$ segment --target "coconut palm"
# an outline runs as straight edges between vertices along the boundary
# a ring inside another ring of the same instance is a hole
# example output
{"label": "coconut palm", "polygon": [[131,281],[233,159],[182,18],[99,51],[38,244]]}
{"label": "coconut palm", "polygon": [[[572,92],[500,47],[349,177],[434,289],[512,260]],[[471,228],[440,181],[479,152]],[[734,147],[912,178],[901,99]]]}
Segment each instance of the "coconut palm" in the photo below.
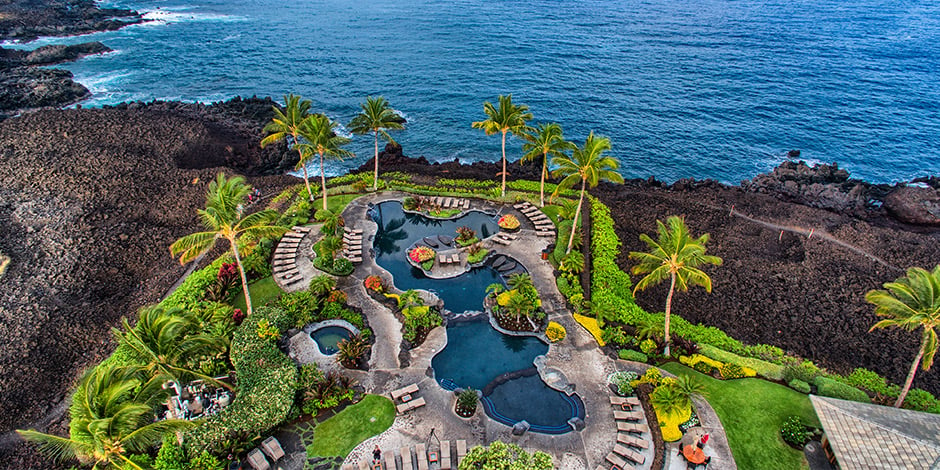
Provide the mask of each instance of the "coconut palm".
{"label": "coconut palm", "polygon": [[374,136],[375,161],[373,190],[377,190],[378,174],[378,140],[380,135],[386,140],[394,143],[392,137],[385,130],[403,130],[405,120],[392,109],[386,99],[380,96],[374,98],[369,96],[365,103],[360,104],[362,111],[351,120],[349,128],[352,133],[362,135],[372,132]]}
{"label": "coconut palm", "polygon": [[572,150],[573,145],[569,142],[564,140],[562,129],[558,123],[542,123],[536,128],[529,128],[523,137],[528,141],[523,146],[524,155],[519,162],[533,161],[540,157],[542,161],[542,167],[540,179],[540,208],[545,206],[544,194],[545,180],[548,175],[548,160],[549,154],[553,157],[562,156],[565,151]]}
{"label": "coconut palm", "polygon": [[313,114],[301,124],[300,136],[305,140],[299,145],[304,153],[319,155],[320,170],[323,202],[323,209],[327,209],[327,192],[324,165],[324,158],[341,160],[345,157],[354,155],[341,147],[351,142],[348,138],[337,135],[335,131],[339,124],[332,121],[326,116],[322,114]]}
{"label": "coconut palm", "polygon": [[528,112],[528,105],[513,105],[511,95],[498,96],[499,105],[497,109],[491,102],[484,102],[484,112],[489,116],[486,120],[472,123],[473,128],[483,129],[486,135],[492,135],[498,133],[502,133],[502,176],[501,195],[505,198],[506,186],[506,137],[509,132],[518,136],[522,135],[526,128],[526,122],[532,119],[532,114]]}
{"label": "coconut palm", "polygon": [[698,268],[706,264],[721,265],[722,259],[716,256],[706,255],[706,245],[710,237],[707,233],[695,239],[690,235],[683,218],[676,216],[670,216],[665,224],[657,220],[658,238],[655,242],[646,234],[640,234],[640,240],[647,244],[649,252],[631,252],[628,257],[639,261],[632,269],[633,274],[647,274],[634,288],[634,293],[660,283],[667,279],[670,279],[670,288],[666,299],[664,329],[665,348],[663,353],[669,357],[670,343],[670,320],[672,299],[675,291],[686,292],[690,286],[697,285],[704,287],[709,294],[712,289],[712,282],[709,276]]}
{"label": "coconut palm", "polygon": [[225,352],[226,346],[224,339],[197,333],[200,319],[192,312],[178,308],[166,309],[158,305],[141,309],[136,326],[132,327],[126,318],[122,319],[123,330],[112,329],[113,334],[119,343],[130,351],[132,356],[139,362],[151,377],[161,377],[165,380],[181,381],[193,377],[228,386],[209,376],[183,366],[187,360],[197,357]]}
{"label": "coconut palm", "polygon": [[534,284],[532,280],[531,275],[527,273],[518,273],[516,274],[512,274],[507,281],[508,286],[512,289],[514,289],[520,292],[530,289],[535,289]]}
{"label": "coconut palm", "polygon": [[283,111],[277,106],[273,107],[274,115],[271,121],[262,129],[268,135],[261,140],[260,145],[263,148],[271,144],[287,140],[289,146],[298,151],[299,159],[295,169],[302,169],[304,180],[310,202],[315,199],[309,181],[306,165],[312,155],[311,153],[304,153],[299,145],[302,123],[309,118],[309,110],[312,102],[308,100],[302,100],[300,96],[291,94],[284,97],[285,104]]}
{"label": "coconut palm", "polygon": [[619,166],[619,162],[614,158],[606,154],[611,148],[610,140],[605,137],[595,136],[592,130],[582,147],[575,147],[571,156],[563,154],[552,159],[552,164],[560,167],[552,172],[554,176],[563,178],[554,191],[552,197],[556,197],[560,191],[571,188],[580,180],[581,184],[580,196],[573,220],[566,253],[570,253],[572,249],[585,194],[587,187],[596,187],[600,181],[623,182],[623,177],[615,171]]}
{"label": "coconut palm", "polygon": [[505,291],[505,286],[500,283],[492,283],[486,287],[486,293],[489,295],[498,295]]}
{"label": "coconut palm", "polygon": [[68,438],[42,433],[34,430],[16,431],[26,439],[39,444],[41,451],[57,461],[63,462],[75,459],[84,464],[110,468],[142,470],[139,465],[130,460],[130,454],[146,453],[162,439],[163,435],[190,427],[192,423],[181,420],[168,420],[154,421],[154,407],[167,396],[161,386],[164,381],[157,379],[145,380],[146,375],[137,367],[120,367],[103,365],[90,370],[81,378],[69,409],[70,419],[70,434]]}
{"label": "coconut palm", "polygon": [[909,268],[905,277],[898,278],[896,281],[883,284],[884,290],[870,290],[865,297],[866,301],[875,305],[875,314],[885,318],[874,325],[870,330],[892,327],[897,327],[910,331],[922,328],[920,346],[901,391],[894,405],[899,408],[907,395],[919,366],[926,371],[932,366],[938,347],[938,339],[936,329],[940,324],[940,264],[931,272],[919,267]]}
{"label": "coconut palm", "polygon": [[197,211],[207,231],[194,233],[180,238],[170,246],[170,251],[173,256],[178,256],[182,265],[196,259],[213,248],[219,239],[227,240],[239,270],[248,313],[253,313],[245,270],[238,249],[238,241],[242,238],[256,239],[264,237],[278,237],[284,234],[288,229],[274,225],[279,217],[278,211],[264,210],[243,216],[243,205],[250,191],[250,187],[245,184],[244,178],[237,176],[227,179],[223,173],[219,173],[216,179],[208,185],[206,208]]}
{"label": "coconut palm", "polygon": [[321,230],[324,234],[331,236],[338,236],[340,229],[345,226],[345,221],[340,212],[335,212],[328,210],[324,210],[320,209],[315,214],[315,219],[323,224]]}

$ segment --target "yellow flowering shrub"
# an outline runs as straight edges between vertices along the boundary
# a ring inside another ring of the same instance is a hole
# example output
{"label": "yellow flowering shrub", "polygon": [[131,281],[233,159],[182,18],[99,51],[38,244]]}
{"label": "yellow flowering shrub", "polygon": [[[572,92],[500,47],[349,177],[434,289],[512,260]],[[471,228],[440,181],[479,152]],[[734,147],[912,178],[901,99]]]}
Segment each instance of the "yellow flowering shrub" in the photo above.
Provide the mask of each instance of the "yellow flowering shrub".
{"label": "yellow flowering shrub", "polygon": [[679,425],[689,420],[691,416],[691,406],[679,413],[664,413],[654,407],[661,430],[664,441],[669,442],[677,441],[682,438],[683,432],[679,429]]}
{"label": "yellow flowering shrub", "polygon": [[563,340],[566,336],[566,331],[564,327],[556,322],[552,321],[547,325],[545,333],[548,339],[553,343]]}
{"label": "yellow flowering shrub", "polygon": [[578,314],[572,314],[575,320],[590,333],[594,336],[599,345],[603,347],[606,343],[602,340],[602,331],[598,324],[596,319]]}

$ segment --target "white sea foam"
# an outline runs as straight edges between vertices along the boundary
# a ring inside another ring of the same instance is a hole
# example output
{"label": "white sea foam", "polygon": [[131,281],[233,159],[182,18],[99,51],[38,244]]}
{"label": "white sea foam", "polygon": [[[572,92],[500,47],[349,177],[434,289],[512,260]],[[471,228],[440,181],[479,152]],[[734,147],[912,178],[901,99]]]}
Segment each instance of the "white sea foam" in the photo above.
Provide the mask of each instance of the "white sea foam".
{"label": "white sea foam", "polygon": [[168,7],[145,11],[141,16],[152,25],[158,25],[174,23],[191,22],[236,22],[247,21],[247,18],[243,16],[198,12],[193,10],[194,7],[185,6],[183,7]]}

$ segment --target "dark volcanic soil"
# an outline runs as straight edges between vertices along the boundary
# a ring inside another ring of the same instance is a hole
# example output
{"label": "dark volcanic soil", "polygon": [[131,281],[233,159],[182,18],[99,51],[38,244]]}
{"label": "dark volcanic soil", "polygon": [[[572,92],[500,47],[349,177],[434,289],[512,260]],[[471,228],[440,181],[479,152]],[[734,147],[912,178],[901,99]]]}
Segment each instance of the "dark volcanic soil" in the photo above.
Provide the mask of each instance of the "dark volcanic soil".
{"label": "dark volcanic soil", "polygon": [[[65,398],[70,384],[85,366],[100,360],[114,348],[108,329],[141,306],[158,300],[185,270],[169,254],[167,247],[174,239],[198,228],[195,210],[203,205],[207,182],[224,166],[245,170],[263,165],[269,159],[276,167],[281,149],[259,150],[260,124],[270,116],[270,101],[235,101],[218,106],[163,104],[117,109],[42,111],[0,122],[0,250],[13,259],[0,284],[0,403],[0,441],[12,429],[28,426],[40,419]],[[295,181],[284,176],[253,177],[252,181],[265,190]],[[9,464],[10,447],[0,445],[0,469]],[[9,468],[27,468],[22,461]]]}

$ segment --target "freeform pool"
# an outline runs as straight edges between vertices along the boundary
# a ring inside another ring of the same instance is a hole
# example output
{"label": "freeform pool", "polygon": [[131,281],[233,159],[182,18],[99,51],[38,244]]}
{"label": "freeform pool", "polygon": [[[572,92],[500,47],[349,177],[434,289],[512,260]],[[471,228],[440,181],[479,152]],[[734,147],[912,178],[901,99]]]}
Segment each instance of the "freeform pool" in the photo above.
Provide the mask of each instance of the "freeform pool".
{"label": "freeform pool", "polygon": [[311,336],[317,344],[322,354],[327,355],[332,355],[338,353],[338,342],[349,339],[352,334],[349,330],[341,326],[327,326],[311,331]]}

